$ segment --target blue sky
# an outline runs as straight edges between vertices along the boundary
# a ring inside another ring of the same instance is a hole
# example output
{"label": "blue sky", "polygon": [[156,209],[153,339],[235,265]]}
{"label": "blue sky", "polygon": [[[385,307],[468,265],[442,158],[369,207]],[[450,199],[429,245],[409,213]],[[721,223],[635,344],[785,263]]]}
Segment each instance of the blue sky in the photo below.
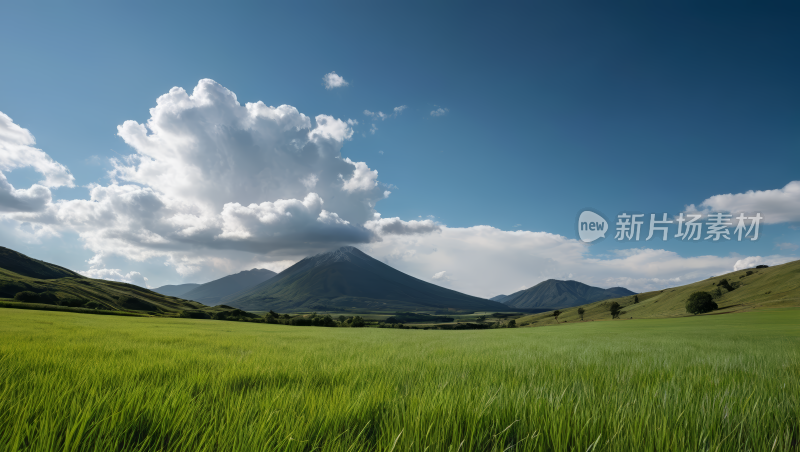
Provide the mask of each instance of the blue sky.
{"label": "blue sky", "polygon": [[[23,2],[5,4],[0,21],[0,38],[4,43],[0,110],[36,137],[36,146],[70,170],[76,186],[52,189],[53,200],[88,199],[86,184],[109,185],[110,159],[135,153],[116,131],[127,119],[145,124],[158,98],[177,85],[189,92],[206,77],[235,93],[240,103],[263,101],[268,106],[290,105],[311,118],[321,114],[359,121],[341,147],[341,157],[365,163],[393,193],[374,206],[383,218],[397,217],[405,221],[429,218],[452,229],[486,225],[502,230],[542,231],[575,240],[575,218],[583,208],[595,208],[612,221],[620,211],[676,214],[715,195],[777,190],[800,178],[800,77],[798,7],[789,3],[741,4],[674,2],[667,4],[623,2],[608,4],[561,2],[530,4],[399,3],[293,3],[270,5],[194,2],[188,3],[82,4]],[[758,242],[620,243],[608,239],[592,245],[585,256],[605,256],[617,250],[646,247],[674,252],[682,256],[795,256],[800,240],[797,217],[763,226]],[[84,271],[96,252],[67,227],[54,236],[22,239],[7,229],[18,223],[7,223],[1,244]],[[110,254],[101,266],[145,273],[154,285],[220,276],[235,265],[188,274],[163,271],[163,256],[138,261]],[[42,178],[33,167],[3,171],[13,187],[29,187]],[[390,260],[398,252],[374,249],[402,269],[425,279],[433,270]],[[465,276],[437,282],[478,294],[502,289],[462,287]],[[335,70],[349,85],[326,90],[321,77]],[[408,107],[392,118],[373,120],[363,110],[390,113],[398,106]],[[275,260],[290,261],[304,255],[301,249]],[[447,110],[441,117],[430,114],[439,108]],[[255,261],[271,262],[270,252]],[[266,192],[263,201],[276,201]]]}

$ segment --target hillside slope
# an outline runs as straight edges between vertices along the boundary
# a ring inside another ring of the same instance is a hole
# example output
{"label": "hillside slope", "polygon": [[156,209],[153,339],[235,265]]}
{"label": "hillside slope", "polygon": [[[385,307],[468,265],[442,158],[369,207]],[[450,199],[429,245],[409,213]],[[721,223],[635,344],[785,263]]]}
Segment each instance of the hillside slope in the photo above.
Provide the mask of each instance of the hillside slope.
{"label": "hillside slope", "polygon": [[82,275],[62,267],[32,258],[25,255],[4,247],[0,247],[0,268],[5,269],[20,275],[33,278],[44,279],[52,279],[65,277],[84,278]]}
{"label": "hillside slope", "polygon": [[[721,296],[715,299],[720,309],[704,315],[714,315],[775,307],[800,307],[800,260],[764,269],[750,269],[737,271],[682,286],[638,294],[639,303],[634,304],[634,296],[629,296],[601,301],[580,306],[585,309],[584,321],[611,320],[609,305],[614,302],[619,302],[624,312],[622,319],[660,318],[689,316],[685,309],[685,304],[690,294],[697,291],[715,292],[722,278],[739,287],[730,292],[720,288]],[[518,325],[528,324],[534,326],[556,324],[551,311],[523,317],[517,320]],[[579,321],[578,306],[562,310],[558,323]]]}
{"label": "hillside slope", "polygon": [[187,284],[175,285],[167,285],[161,286],[152,290],[152,291],[168,296],[180,297],[186,293],[201,285],[197,283],[185,283]]}
{"label": "hillside slope", "polygon": [[507,307],[499,303],[461,293],[426,282],[405,274],[367,255],[353,247],[343,247],[338,250],[306,258],[282,272],[271,280],[261,284],[234,300],[225,303],[230,306],[253,311],[263,311],[272,309],[278,312],[325,310],[413,311],[418,310],[462,311],[507,311]]}
{"label": "hillside slope", "polygon": [[251,269],[253,270],[244,271],[215,280],[198,286],[182,294],[180,297],[192,300],[211,306],[225,303],[230,300],[258,285],[276,276],[276,273],[266,269]]}
{"label": "hillside slope", "polygon": [[527,309],[545,308],[560,309],[612,298],[616,298],[634,295],[633,291],[620,287],[605,289],[591,286],[575,281],[565,281],[550,279],[531,287],[508,296],[502,302],[512,308]]}
{"label": "hillside slope", "polygon": [[3,304],[11,306],[15,303],[14,296],[21,292],[33,292],[32,298],[36,298],[45,293],[46,300],[32,300],[24,305],[51,304],[69,307],[113,311],[145,312],[162,315],[177,315],[180,311],[201,309],[205,307],[196,302],[163,295],[132,284],[87,278],[67,269],[45,262],[34,259],[7,248],[0,248],[0,298],[6,299]]}

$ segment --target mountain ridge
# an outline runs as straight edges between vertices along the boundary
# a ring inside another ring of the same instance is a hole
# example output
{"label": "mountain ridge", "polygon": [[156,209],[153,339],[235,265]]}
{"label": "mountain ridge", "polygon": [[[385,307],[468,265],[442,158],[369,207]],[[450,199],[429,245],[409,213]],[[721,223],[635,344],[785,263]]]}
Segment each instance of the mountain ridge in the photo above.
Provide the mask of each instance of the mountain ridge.
{"label": "mountain ridge", "polygon": [[606,289],[591,286],[577,281],[569,280],[565,281],[552,279],[548,279],[529,288],[513,293],[501,301],[512,308],[527,309],[559,309],[571,307],[608,299],[635,295],[636,293],[625,288],[617,287]]}
{"label": "mountain ridge", "polygon": [[247,310],[305,311],[312,310],[343,310],[362,309],[386,311],[411,310],[495,311],[508,310],[506,306],[492,301],[464,294],[423,281],[401,272],[371,257],[354,247],[349,246],[307,257],[282,272],[271,280],[261,284],[237,298],[226,303],[231,306]]}
{"label": "mountain ridge", "polygon": [[276,276],[276,273],[266,269],[260,269],[254,268],[220,278],[198,286],[182,294],[181,297],[211,306],[222,304],[230,300],[260,284]]}

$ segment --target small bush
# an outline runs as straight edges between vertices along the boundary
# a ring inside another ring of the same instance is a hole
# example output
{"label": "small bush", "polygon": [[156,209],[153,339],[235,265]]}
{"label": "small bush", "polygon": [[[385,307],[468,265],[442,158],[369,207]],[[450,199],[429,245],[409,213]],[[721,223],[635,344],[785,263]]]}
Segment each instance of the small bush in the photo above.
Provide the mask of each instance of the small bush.
{"label": "small bush", "polygon": [[635,295],[634,298],[633,302],[634,304],[638,304],[639,302],[638,295]]}
{"label": "small bush", "polygon": [[23,291],[18,293],[13,297],[17,301],[29,303],[54,304],[56,305],[59,304],[59,300],[55,293],[51,292],[36,293],[31,291]]}
{"label": "small bush", "polygon": [[517,327],[516,323],[517,322],[513,319],[509,321],[507,326],[509,327],[507,328],[515,328]]}
{"label": "small bush", "polygon": [[753,274],[754,272],[750,270],[749,269],[746,273],[746,276],[749,276]]}
{"label": "small bush", "polygon": [[727,290],[728,291],[733,291],[735,288],[731,286],[731,284],[726,280],[728,279],[722,279],[718,284],[718,286],[723,288]]}
{"label": "small bush", "polygon": [[180,318],[204,319],[208,319],[212,317],[206,312],[201,311],[197,310],[186,310],[180,312],[179,315]]}
{"label": "small bush", "polygon": [[686,304],[686,311],[695,315],[702,313],[710,312],[718,308],[718,306],[713,300],[712,295],[706,292],[699,291],[691,294]]}

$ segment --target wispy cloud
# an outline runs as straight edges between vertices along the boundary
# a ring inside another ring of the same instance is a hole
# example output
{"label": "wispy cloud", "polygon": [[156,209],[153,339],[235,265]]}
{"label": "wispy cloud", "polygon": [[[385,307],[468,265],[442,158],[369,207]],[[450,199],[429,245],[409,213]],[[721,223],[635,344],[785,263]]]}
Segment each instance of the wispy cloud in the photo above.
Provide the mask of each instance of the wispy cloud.
{"label": "wispy cloud", "polygon": [[368,110],[364,109],[364,114],[376,120],[376,119],[385,120],[389,118],[396,117],[406,109],[409,108],[405,105],[401,105],[393,109],[393,113],[387,114],[380,111],[375,112]]}
{"label": "wispy cloud", "polygon": [[787,242],[783,242],[785,243],[777,243],[774,247],[784,251],[795,251],[800,247],[799,245]]}
{"label": "wispy cloud", "polygon": [[434,117],[438,117],[446,115],[449,111],[449,109],[440,107],[430,112],[430,115]]}

